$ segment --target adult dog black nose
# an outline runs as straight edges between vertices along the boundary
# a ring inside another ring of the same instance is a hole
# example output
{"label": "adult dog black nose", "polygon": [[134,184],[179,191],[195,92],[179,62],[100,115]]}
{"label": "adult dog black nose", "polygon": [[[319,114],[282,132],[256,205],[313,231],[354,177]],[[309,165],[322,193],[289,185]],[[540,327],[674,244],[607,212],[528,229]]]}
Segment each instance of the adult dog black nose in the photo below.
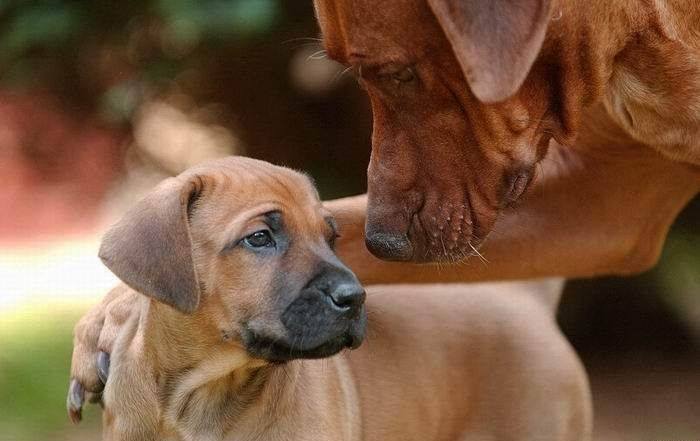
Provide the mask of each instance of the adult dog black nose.
{"label": "adult dog black nose", "polygon": [[396,233],[374,232],[367,232],[365,240],[366,245],[370,252],[381,259],[395,261],[409,261],[413,256],[413,247],[406,234]]}
{"label": "adult dog black nose", "polygon": [[362,286],[357,283],[347,282],[336,285],[332,290],[331,288],[329,295],[334,306],[342,311],[355,312],[359,310],[364,303],[366,295]]}

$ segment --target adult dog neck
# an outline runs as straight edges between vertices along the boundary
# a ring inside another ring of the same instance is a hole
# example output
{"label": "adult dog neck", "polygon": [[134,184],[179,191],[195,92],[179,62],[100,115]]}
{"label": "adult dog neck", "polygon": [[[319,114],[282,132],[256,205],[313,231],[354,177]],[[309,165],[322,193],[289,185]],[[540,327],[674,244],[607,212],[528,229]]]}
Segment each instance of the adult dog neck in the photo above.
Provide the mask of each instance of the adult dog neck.
{"label": "adult dog neck", "polygon": [[693,0],[659,1],[632,0],[611,2],[602,0],[577,0],[570,2],[560,2],[554,5],[547,38],[538,61],[555,73],[551,81],[555,96],[559,101],[554,104],[554,111],[559,114],[561,129],[557,140],[568,145],[574,138],[586,107],[601,101],[612,120],[626,131],[630,138],[655,149],[673,159],[700,165],[700,27],[700,5]]}

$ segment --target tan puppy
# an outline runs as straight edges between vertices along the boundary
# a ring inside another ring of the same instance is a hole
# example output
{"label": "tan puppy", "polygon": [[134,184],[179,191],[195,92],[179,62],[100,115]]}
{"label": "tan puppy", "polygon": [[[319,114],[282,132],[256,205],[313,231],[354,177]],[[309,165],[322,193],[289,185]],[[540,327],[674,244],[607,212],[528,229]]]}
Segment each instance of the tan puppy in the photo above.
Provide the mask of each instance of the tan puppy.
{"label": "tan puppy", "polygon": [[[252,159],[231,158],[200,166],[163,182],[106,234],[99,256],[126,284],[114,294],[131,300],[131,308],[112,348],[112,364],[104,394],[104,433],[107,440],[538,440],[585,440],[590,432],[590,406],[587,380],[578,360],[553,321],[552,306],[541,300],[541,295],[557,294],[562,284],[504,285],[500,287],[418,286],[375,287],[367,297],[368,341],[358,350],[319,360],[361,343],[367,323],[364,291],[353,274],[337,259],[332,249],[336,233],[333,221],[307,178],[301,174]],[[73,382],[68,408],[75,413],[83,403]]]}

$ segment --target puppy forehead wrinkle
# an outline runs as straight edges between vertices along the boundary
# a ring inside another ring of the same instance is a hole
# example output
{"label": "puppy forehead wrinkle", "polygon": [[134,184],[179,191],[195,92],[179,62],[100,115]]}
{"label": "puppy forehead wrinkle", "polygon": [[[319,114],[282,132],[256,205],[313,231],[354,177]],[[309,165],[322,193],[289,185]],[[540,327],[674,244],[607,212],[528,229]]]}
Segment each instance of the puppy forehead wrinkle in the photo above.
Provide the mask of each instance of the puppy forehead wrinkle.
{"label": "puppy forehead wrinkle", "polygon": [[271,179],[267,184],[275,194],[284,200],[281,202],[286,202],[291,205],[302,206],[309,204],[315,205],[320,202],[320,196],[310,176],[305,173],[296,171],[285,167],[280,167],[276,170],[267,170],[267,176]]}
{"label": "puppy forehead wrinkle", "polygon": [[183,177],[191,179],[199,176],[212,178],[208,180],[209,186],[208,191],[217,196],[224,195],[228,197],[249,198],[259,198],[261,187],[268,187],[274,194],[279,194],[281,190],[286,193],[290,191],[291,181],[289,172],[292,170],[248,158],[237,157],[222,163],[216,161],[199,166]]}
{"label": "puppy forehead wrinkle", "polygon": [[285,176],[278,170],[268,170],[265,174],[265,179],[261,180],[260,184],[265,186],[275,198],[279,200],[279,203],[286,207],[297,205],[299,204],[299,189],[292,183],[290,179],[284,179],[290,176]]}
{"label": "puppy forehead wrinkle", "polygon": [[[197,176],[205,177],[205,190],[203,195],[209,201],[201,200],[195,210],[201,214],[200,221],[207,220],[205,225],[211,225],[217,217],[223,222],[226,218],[229,226],[226,230],[227,240],[238,234],[244,222],[267,211],[277,210],[284,213],[286,218],[293,224],[304,225],[323,223],[322,217],[328,213],[323,209],[317,189],[313,182],[313,178],[306,173],[256,160],[242,157],[231,157],[205,163],[182,175],[182,179],[192,179]],[[230,210],[215,209],[234,202]]]}

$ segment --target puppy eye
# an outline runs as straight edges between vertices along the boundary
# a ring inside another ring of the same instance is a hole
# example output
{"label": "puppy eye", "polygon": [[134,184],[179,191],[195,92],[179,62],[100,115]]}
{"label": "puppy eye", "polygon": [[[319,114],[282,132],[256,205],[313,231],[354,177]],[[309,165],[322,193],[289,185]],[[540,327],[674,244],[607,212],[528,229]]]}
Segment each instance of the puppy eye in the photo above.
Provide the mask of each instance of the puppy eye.
{"label": "puppy eye", "polygon": [[243,239],[244,244],[252,248],[256,248],[271,247],[275,245],[275,243],[271,236],[269,231],[265,230],[260,230],[248,236]]}
{"label": "puppy eye", "polygon": [[407,83],[415,79],[415,73],[411,67],[406,67],[406,68],[391,74],[391,78],[394,82],[399,83]]}

